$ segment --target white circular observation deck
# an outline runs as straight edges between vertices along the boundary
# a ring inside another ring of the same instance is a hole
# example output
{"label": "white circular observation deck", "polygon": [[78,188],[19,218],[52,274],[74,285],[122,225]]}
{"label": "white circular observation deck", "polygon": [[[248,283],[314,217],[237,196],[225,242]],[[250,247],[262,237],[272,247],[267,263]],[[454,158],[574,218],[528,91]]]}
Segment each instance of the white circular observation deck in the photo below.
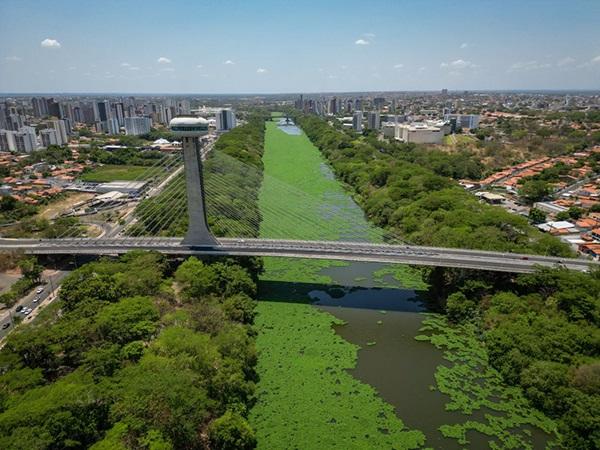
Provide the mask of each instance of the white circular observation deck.
{"label": "white circular observation deck", "polygon": [[207,120],[203,118],[193,117],[176,117],[171,120],[169,124],[169,128],[174,135],[180,138],[185,137],[198,137],[206,135],[208,132],[209,124]]}

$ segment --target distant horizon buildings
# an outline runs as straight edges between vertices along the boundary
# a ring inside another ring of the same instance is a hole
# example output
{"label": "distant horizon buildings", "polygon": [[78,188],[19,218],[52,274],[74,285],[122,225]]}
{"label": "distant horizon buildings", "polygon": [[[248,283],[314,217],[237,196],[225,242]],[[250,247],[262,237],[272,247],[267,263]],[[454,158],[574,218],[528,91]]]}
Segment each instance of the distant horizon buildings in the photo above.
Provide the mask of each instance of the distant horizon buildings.
{"label": "distant horizon buildings", "polygon": [[379,111],[371,111],[367,113],[367,128],[371,130],[379,130],[380,126],[380,115]]}
{"label": "distant horizon buildings", "polygon": [[217,113],[215,117],[216,121],[216,127],[217,131],[227,131],[233,129],[236,125],[236,119],[234,111],[230,109],[222,109]]}
{"label": "distant horizon buildings", "polygon": [[151,131],[152,123],[152,119],[147,117],[128,117],[124,119],[124,124],[126,135],[131,135],[136,136],[146,134]]}
{"label": "distant horizon buildings", "polygon": [[363,115],[362,111],[358,110],[354,112],[352,120],[352,127],[354,131],[358,132],[362,132],[362,127]]}

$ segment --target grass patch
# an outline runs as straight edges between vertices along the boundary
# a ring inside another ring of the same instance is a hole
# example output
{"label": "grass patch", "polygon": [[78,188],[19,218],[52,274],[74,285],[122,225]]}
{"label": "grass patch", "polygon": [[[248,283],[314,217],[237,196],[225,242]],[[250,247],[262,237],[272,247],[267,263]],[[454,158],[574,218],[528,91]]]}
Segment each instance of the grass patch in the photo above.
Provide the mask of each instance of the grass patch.
{"label": "grass patch", "polygon": [[96,168],[91,171],[83,173],[79,178],[81,181],[90,182],[99,182],[99,183],[115,181],[132,181],[141,177],[148,169],[149,167],[129,165],[104,165]]}

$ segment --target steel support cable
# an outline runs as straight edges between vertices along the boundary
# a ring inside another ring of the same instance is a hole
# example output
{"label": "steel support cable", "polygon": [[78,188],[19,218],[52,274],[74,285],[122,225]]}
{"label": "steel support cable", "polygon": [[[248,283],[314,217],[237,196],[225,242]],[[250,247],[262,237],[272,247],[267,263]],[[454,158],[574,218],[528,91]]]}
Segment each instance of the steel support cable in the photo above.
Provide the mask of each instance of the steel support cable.
{"label": "steel support cable", "polygon": [[[344,210],[338,210],[336,217],[351,225],[352,229],[365,230],[362,232],[356,232],[352,235],[348,235],[348,230],[343,230],[343,236],[352,236],[362,241],[366,240],[391,239],[389,238],[404,242],[404,239],[398,234],[383,230],[379,234],[378,228],[369,224],[368,220],[364,219],[364,221],[357,220],[355,215]],[[265,175],[263,181],[267,180],[279,189],[285,189],[289,195],[296,195],[305,199],[311,199],[320,204],[321,200],[296,187],[290,185],[271,175]],[[257,169],[233,158],[228,155],[222,154],[221,156],[225,161],[251,171],[258,173]],[[364,212],[360,210],[361,213],[364,217]]]}
{"label": "steel support cable", "polygon": [[[135,210],[131,212],[131,220],[127,223],[127,227],[122,230],[123,231],[127,229],[130,225],[132,221],[134,221],[137,215],[139,215],[140,209],[140,205],[143,205],[144,203],[151,202],[157,199],[172,186],[173,181],[178,179],[178,176],[177,176],[172,180],[164,187],[160,193],[156,194],[151,197],[148,197],[144,199],[136,206]],[[161,180],[159,184],[151,189],[155,189],[166,180]]]}
{"label": "steel support cable", "polygon": [[[310,195],[305,192],[280,181],[276,178],[267,176],[263,178],[263,183],[267,180],[276,186],[277,190],[282,193],[281,195],[287,197],[297,197],[296,201],[305,201],[308,199],[312,204],[321,203],[322,199]],[[371,227],[367,227],[367,231],[371,231],[371,233],[357,232],[352,233],[352,229],[356,229],[365,228],[365,224],[354,221],[356,216],[335,214],[343,218],[344,222],[352,226],[347,229],[341,230],[343,235],[360,240],[366,240],[371,237],[373,231]],[[317,222],[312,221],[311,225],[320,228],[324,228],[324,224],[330,221],[325,220]],[[249,166],[236,161],[237,165],[250,170],[257,170]],[[307,217],[300,215],[296,215],[295,220],[308,221]],[[340,228],[336,226],[330,230],[339,235]],[[276,214],[280,214],[282,211],[276,211]]]}
{"label": "steel support cable", "polygon": [[164,208],[163,212],[160,214],[155,216],[151,222],[152,226],[147,231],[147,236],[156,236],[173,224],[177,220],[181,218],[180,213],[186,209],[186,197],[185,186],[182,186],[177,195],[174,196],[170,199],[169,204],[163,204]]}
{"label": "steel support cable", "polygon": [[[147,231],[151,231],[150,224],[154,224],[163,216],[167,215],[171,212],[170,207],[171,202],[174,201],[183,195],[185,191],[185,184],[182,178],[177,178],[170,186],[168,191],[163,198],[159,196],[146,200],[147,203],[142,207],[138,206],[139,210],[135,213],[137,222],[142,222],[145,230]],[[138,236],[143,230],[138,230]]]}
{"label": "steel support cable", "polygon": [[[171,155],[166,155],[162,158],[133,180],[130,181],[126,184],[131,187],[133,183],[140,181],[145,177],[155,173],[159,170],[163,163],[169,159]],[[63,231],[60,235],[55,238],[57,239],[62,239],[73,231],[80,227],[80,224],[74,224]],[[72,238],[77,240],[77,237]],[[79,239],[85,239],[84,237]]]}
{"label": "steel support cable", "polygon": [[168,202],[170,202],[173,197],[178,196],[181,192],[183,181],[183,177],[176,177],[161,194],[143,201],[136,209],[134,213],[137,220],[141,220],[145,221],[153,215],[159,212],[168,210]]}
{"label": "steel support cable", "polygon": [[[297,221],[306,222],[310,222],[312,226],[320,228],[324,228],[324,222],[319,222],[309,221],[306,217],[291,212],[287,210],[281,210],[267,206],[261,204],[263,212],[271,213],[276,217],[285,217],[292,220],[294,224],[299,222]],[[254,224],[260,228],[260,224],[258,219],[253,219],[249,218]],[[279,228],[275,228],[275,231],[282,234],[287,234],[282,232],[286,230]],[[333,231],[337,231],[337,227],[331,230]],[[271,228],[274,228],[273,224],[271,224]],[[262,211],[256,211],[260,214]],[[290,237],[288,234],[286,237]],[[264,214],[262,216],[264,219]],[[330,223],[326,222],[328,225]]]}
{"label": "steel support cable", "polygon": [[146,217],[162,208],[164,203],[179,192],[179,188],[183,180],[183,176],[178,175],[169,182],[159,194],[145,199],[138,205],[133,213],[134,217],[138,219]]}
{"label": "steel support cable", "polygon": [[[126,230],[126,234],[130,236],[136,236],[149,231],[149,226],[154,222],[158,221],[161,216],[159,213],[166,214],[170,206],[166,203],[172,198],[181,195],[180,182],[173,186],[163,198],[157,197],[146,201],[142,206],[138,206],[138,209],[135,213],[135,217]],[[142,228],[137,229],[133,228],[137,222]]]}

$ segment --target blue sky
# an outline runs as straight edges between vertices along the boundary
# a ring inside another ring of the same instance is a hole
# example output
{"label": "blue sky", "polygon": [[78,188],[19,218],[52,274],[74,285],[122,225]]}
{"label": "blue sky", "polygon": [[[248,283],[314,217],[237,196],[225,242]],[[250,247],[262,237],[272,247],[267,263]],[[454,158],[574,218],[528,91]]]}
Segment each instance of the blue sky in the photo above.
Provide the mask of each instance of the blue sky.
{"label": "blue sky", "polygon": [[218,1],[90,0],[0,0],[0,92],[130,92],[187,93],[252,93],[450,89],[600,89],[600,0],[404,0],[384,1],[222,0]]}

